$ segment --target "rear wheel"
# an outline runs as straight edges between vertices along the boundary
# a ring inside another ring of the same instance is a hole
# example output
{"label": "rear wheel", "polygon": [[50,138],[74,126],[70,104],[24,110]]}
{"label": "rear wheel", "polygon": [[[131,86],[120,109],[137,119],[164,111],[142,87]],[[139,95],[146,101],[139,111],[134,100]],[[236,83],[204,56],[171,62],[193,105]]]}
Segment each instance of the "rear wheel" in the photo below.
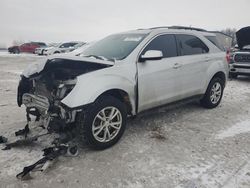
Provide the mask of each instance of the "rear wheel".
{"label": "rear wheel", "polygon": [[201,105],[206,108],[210,108],[209,109],[217,107],[220,103],[223,95],[224,85],[225,84],[223,80],[221,78],[217,77],[216,77],[212,79],[209,84],[206,92],[204,96],[201,100]]}
{"label": "rear wheel", "polygon": [[19,49],[15,48],[13,51],[14,54],[19,54],[20,53]]}
{"label": "rear wheel", "polygon": [[115,98],[111,96],[103,96],[98,99],[87,109],[86,109],[84,113],[80,115],[78,122],[78,126],[80,129],[81,135],[79,136],[84,137],[84,141],[91,147],[95,149],[105,149],[112,146],[117,143],[125,131],[127,114],[126,107],[122,102]]}

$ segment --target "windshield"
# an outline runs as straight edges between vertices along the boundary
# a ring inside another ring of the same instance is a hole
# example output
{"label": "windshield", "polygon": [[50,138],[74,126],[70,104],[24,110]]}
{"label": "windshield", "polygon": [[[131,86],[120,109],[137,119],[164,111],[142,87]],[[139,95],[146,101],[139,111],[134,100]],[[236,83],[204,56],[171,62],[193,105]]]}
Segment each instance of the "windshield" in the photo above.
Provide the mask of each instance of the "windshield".
{"label": "windshield", "polygon": [[93,56],[104,57],[108,59],[119,60],[126,58],[137,46],[144,38],[147,34],[116,34],[107,37],[99,41],[92,45],[84,51],[81,55],[86,56]]}
{"label": "windshield", "polygon": [[77,44],[73,47],[77,48],[81,47],[87,43],[81,42]]}

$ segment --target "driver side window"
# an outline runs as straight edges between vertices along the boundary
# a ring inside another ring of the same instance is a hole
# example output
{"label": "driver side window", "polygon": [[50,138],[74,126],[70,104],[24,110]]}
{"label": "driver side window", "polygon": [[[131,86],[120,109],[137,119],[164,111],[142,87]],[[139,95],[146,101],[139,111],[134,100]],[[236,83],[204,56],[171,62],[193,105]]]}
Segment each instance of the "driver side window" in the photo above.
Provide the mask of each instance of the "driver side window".
{"label": "driver side window", "polygon": [[158,36],[149,43],[144,50],[143,49],[142,55],[144,55],[146,51],[153,50],[155,50],[162,51],[163,55],[163,58],[176,57],[177,55],[177,49],[175,36],[171,34],[165,34],[167,35],[162,35]]}

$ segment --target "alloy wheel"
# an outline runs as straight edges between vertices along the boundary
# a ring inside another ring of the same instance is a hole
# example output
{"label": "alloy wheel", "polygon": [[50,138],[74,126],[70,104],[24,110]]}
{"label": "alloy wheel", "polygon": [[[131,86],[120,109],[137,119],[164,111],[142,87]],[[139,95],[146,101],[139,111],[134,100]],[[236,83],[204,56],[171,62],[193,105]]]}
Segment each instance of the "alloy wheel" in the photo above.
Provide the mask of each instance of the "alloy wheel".
{"label": "alloy wheel", "polygon": [[116,137],[120,130],[122,126],[122,115],[120,111],[115,107],[106,107],[97,113],[92,124],[92,133],[94,137],[97,141],[105,143],[106,142],[108,142],[112,140]]}
{"label": "alloy wheel", "polygon": [[213,104],[217,104],[219,101],[221,97],[222,91],[222,87],[220,83],[219,82],[215,82],[213,86],[212,87],[210,94],[210,99]]}

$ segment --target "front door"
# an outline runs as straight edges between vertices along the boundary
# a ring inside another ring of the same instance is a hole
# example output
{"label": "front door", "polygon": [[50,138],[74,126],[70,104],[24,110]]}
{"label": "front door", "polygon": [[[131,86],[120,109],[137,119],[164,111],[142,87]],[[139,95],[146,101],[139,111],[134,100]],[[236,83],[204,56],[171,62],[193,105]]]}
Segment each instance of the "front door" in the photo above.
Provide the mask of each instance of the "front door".
{"label": "front door", "polygon": [[179,96],[180,74],[180,65],[178,62],[176,42],[175,36],[170,34],[163,34],[165,35],[160,35],[153,39],[145,48],[140,55],[144,55],[146,51],[151,50],[155,50],[162,51],[163,55],[163,58],[159,60],[148,60],[144,62],[137,62],[138,70],[138,112],[148,109],[171,102],[177,100]]}

